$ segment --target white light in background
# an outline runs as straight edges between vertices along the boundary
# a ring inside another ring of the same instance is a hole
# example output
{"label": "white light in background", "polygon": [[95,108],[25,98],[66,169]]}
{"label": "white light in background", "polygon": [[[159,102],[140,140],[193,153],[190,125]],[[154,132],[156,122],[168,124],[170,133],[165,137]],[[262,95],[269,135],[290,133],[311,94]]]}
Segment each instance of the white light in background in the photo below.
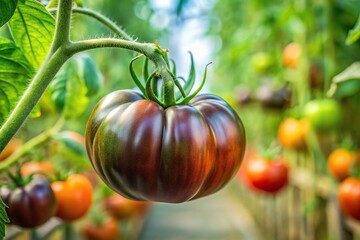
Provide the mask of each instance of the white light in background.
{"label": "white light in background", "polygon": [[[201,17],[205,11],[211,8],[215,1],[194,1],[190,3],[185,12],[185,18],[189,17],[179,25],[174,16],[171,18],[164,16],[164,12],[169,12],[174,11],[174,7],[177,3],[177,1],[171,0],[151,0],[152,6],[160,12],[154,16],[161,19],[156,20],[159,26],[163,27],[162,23],[166,22],[168,24],[169,38],[169,42],[170,46],[165,46],[170,49],[170,57],[174,59],[177,65],[177,74],[187,78],[190,67],[190,57],[188,52],[191,51],[195,60],[196,78],[194,89],[200,85],[202,79],[206,64],[213,61],[213,55],[214,49],[219,45],[216,39],[204,36],[209,24],[206,17]],[[211,75],[211,65],[208,69],[208,79]],[[203,90],[207,90],[207,85],[205,85]]]}

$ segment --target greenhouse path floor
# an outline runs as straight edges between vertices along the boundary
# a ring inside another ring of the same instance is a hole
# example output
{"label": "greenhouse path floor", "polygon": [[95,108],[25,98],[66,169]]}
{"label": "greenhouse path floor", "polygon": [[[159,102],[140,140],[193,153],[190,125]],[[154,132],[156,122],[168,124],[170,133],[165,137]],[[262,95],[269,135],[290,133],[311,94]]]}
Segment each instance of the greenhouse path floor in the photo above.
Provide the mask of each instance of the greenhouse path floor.
{"label": "greenhouse path floor", "polygon": [[262,239],[257,229],[253,220],[244,206],[239,203],[239,196],[235,196],[236,192],[234,189],[236,183],[232,182],[225,188],[217,193],[207,197],[186,203],[178,204],[167,204],[161,203],[155,204],[144,223],[139,239],[142,240],[151,240],[155,239],[160,240],[233,240],[257,240]]}

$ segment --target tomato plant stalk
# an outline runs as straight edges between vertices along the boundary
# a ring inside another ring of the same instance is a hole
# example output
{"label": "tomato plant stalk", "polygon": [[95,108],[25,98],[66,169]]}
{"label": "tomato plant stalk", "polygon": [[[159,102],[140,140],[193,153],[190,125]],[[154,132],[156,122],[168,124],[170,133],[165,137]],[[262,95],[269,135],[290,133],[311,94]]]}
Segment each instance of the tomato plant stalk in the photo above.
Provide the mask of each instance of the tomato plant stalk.
{"label": "tomato plant stalk", "polygon": [[86,40],[75,42],[70,41],[70,25],[72,10],[72,0],[59,0],[54,38],[49,51],[45,60],[16,106],[0,129],[0,151],[2,151],[7,144],[21,126],[37,103],[56,74],[65,62],[75,54],[80,52],[97,48],[103,48],[107,47],[127,49],[141,53],[153,61],[156,68],[156,73],[163,78],[165,87],[165,105],[171,105],[175,102],[174,91],[174,81],[169,72],[167,63],[165,59],[166,55],[166,51],[160,48],[158,44],[140,43],[131,40],[128,35],[107,18],[86,9],[80,10],[78,9],[74,12],[80,12],[94,18],[102,23],[119,36],[125,39],[111,38],[103,38]]}

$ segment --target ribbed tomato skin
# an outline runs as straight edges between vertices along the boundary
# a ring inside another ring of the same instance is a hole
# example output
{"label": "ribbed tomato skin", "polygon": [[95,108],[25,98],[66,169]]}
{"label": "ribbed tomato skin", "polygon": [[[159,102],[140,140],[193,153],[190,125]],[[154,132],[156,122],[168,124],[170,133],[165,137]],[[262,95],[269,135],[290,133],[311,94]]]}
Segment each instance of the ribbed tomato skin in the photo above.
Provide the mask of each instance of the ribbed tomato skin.
{"label": "ribbed tomato skin", "polygon": [[198,95],[185,105],[175,105],[164,109],[155,102],[146,99],[140,94],[131,90],[119,90],[104,97],[95,107],[88,121],[86,131],[86,146],[89,157],[95,170],[107,185],[115,191],[128,198],[135,200],[157,201],[164,202],[183,202],[211,194],[222,188],[236,173],[242,161],[246,144],[244,127],[236,112],[222,99],[214,95],[208,94]]}

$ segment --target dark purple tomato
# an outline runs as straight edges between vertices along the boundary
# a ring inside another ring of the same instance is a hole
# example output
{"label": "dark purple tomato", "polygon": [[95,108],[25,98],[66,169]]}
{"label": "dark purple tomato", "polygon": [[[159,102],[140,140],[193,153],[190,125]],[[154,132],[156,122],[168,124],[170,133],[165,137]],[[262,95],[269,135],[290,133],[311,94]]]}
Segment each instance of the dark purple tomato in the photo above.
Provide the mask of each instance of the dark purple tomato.
{"label": "dark purple tomato", "polygon": [[34,175],[31,181],[22,187],[11,189],[4,187],[0,188],[0,195],[4,202],[8,207],[6,210],[10,223],[25,228],[33,228],[41,225],[48,221],[56,213],[57,205],[55,195],[47,178],[40,175]]}
{"label": "dark purple tomato", "polygon": [[92,164],[95,170],[105,183],[115,191],[129,199],[166,202],[182,202],[202,197],[218,191],[234,177],[242,161],[245,148],[245,134],[243,124],[234,110],[222,98],[209,94],[198,95],[185,105],[174,105],[165,109],[155,102],[146,99],[140,94],[131,90],[121,90],[108,94],[97,104],[88,121],[86,132],[86,147]]}

